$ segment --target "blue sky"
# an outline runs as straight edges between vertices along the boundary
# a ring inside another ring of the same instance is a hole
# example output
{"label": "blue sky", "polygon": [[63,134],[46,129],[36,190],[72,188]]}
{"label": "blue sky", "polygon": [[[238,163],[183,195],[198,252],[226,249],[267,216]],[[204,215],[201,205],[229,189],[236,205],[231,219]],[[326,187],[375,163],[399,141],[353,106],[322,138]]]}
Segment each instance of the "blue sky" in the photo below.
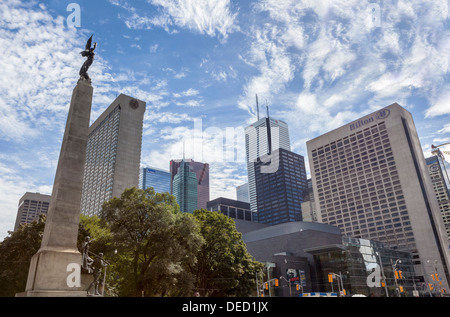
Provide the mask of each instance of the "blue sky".
{"label": "blue sky", "polygon": [[[238,131],[256,120],[255,93],[262,106],[269,104],[271,116],[288,122],[293,151],[307,157],[306,141],[397,101],[413,114],[425,156],[430,156],[431,144],[450,142],[450,8],[447,0],[426,1],[250,0],[149,0],[41,1],[3,0],[0,5],[0,48],[2,52],[0,82],[0,239],[13,229],[19,199],[26,191],[50,194],[72,91],[77,82],[79,69],[84,61],[79,54],[91,33],[98,44],[96,59],[89,72],[93,80],[94,96],[91,120],[95,120],[119,93],[125,93],[147,102],[141,162],[143,166],[151,166],[168,169],[170,158],[181,158],[185,139],[186,155],[211,164],[211,199],[221,196],[235,198],[235,187],[246,182],[246,166],[242,159],[243,139],[238,137],[235,144],[226,148],[237,156],[224,158],[223,139],[217,137],[229,130]],[[81,9],[81,27],[69,27],[67,5],[77,3]],[[191,135],[200,122],[203,135]]]}

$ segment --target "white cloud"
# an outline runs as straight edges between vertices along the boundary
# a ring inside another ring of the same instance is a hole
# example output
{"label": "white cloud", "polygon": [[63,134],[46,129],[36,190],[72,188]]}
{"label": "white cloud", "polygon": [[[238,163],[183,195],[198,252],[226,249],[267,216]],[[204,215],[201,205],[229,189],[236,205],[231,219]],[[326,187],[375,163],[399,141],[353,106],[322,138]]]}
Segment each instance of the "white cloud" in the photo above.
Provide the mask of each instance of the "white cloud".
{"label": "white cloud", "polygon": [[236,24],[237,12],[232,12],[230,0],[149,0],[148,2],[159,9],[159,15],[148,17],[145,12],[140,12],[125,2],[114,1],[110,0],[112,4],[120,6],[130,12],[130,16],[124,18],[127,27],[134,29],[147,29],[155,27],[160,27],[171,33],[176,33],[179,31],[175,27],[186,29],[213,37],[218,36],[222,41],[226,41],[229,35],[239,29]]}
{"label": "white cloud", "polygon": [[190,96],[195,96],[199,94],[199,91],[195,89],[191,88],[187,90],[180,93],[175,93],[172,95],[176,98],[178,98]]}
{"label": "white cloud", "polygon": [[445,86],[442,92],[437,98],[437,99],[427,111],[426,110],[425,116],[429,118],[431,118],[442,115],[449,115],[450,113],[450,86],[448,85],[446,86]]}

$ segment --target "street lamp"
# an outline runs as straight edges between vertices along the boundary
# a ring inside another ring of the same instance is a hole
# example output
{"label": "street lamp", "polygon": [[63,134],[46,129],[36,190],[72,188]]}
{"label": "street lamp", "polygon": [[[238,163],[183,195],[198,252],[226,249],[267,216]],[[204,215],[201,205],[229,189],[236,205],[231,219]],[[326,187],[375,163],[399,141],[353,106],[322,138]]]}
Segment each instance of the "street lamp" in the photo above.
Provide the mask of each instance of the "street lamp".
{"label": "street lamp", "polygon": [[286,279],[284,276],[280,276],[280,279],[284,279],[285,281],[289,283],[289,287],[290,297],[292,297],[291,286],[291,281]]}
{"label": "street lamp", "polygon": [[400,297],[400,291],[398,285],[397,278],[395,272],[397,268],[396,268],[398,263],[401,263],[401,260],[399,259],[396,260],[395,264],[392,263],[392,259],[390,259],[391,261],[392,269],[394,274],[394,278],[396,287],[396,292],[397,290],[398,297]]}

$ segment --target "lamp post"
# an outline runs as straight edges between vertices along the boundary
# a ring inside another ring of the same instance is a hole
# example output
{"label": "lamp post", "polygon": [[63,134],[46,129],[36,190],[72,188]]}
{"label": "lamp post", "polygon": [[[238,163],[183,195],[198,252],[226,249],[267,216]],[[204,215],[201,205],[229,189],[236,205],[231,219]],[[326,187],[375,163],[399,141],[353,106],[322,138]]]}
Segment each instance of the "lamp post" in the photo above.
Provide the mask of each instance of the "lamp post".
{"label": "lamp post", "polygon": [[376,253],[378,256],[380,262],[380,266],[382,275],[382,280],[383,278],[384,285],[386,296],[387,297],[389,297],[389,295],[387,287],[387,282],[386,277],[385,275],[383,266],[381,256],[379,251],[376,251]]}
{"label": "lamp post", "polygon": [[289,289],[290,297],[292,297],[291,286],[291,281],[286,279],[284,276],[280,276],[280,279],[284,279],[285,281],[289,283]]}
{"label": "lamp post", "polygon": [[398,297],[400,297],[400,291],[398,285],[397,278],[395,274],[397,264],[402,262],[400,261],[402,260],[398,259],[396,260],[395,264],[392,263],[392,259],[390,259],[391,261],[392,269],[394,274],[394,278],[396,287],[396,292],[397,290]]}

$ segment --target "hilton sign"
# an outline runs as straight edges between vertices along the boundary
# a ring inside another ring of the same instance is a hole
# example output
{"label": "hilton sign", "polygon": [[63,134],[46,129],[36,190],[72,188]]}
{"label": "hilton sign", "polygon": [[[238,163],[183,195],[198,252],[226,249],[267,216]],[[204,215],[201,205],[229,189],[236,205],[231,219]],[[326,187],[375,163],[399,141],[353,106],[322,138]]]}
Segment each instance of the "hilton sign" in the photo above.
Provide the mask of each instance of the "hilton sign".
{"label": "hilton sign", "polygon": [[375,114],[375,115],[366,119],[362,119],[352,123],[349,125],[351,131],[360,127],[368,124],[375,121],[376,120],[382,120],[387,118],[390,114],[390,110],[388,109],[383,109],[379,111]]}

